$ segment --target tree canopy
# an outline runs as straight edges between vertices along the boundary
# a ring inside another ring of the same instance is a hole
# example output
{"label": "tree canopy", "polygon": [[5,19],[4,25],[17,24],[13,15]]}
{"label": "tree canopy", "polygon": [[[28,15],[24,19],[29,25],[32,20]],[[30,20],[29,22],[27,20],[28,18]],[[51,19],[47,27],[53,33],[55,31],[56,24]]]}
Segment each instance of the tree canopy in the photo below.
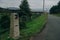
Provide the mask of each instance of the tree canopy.
{"label": "tree canopy", "polygon": [[[31,19],[31,12],[28,1],[26,0],[22,0],[20,6],[19,5],[20,9],[19,15],[22,21],[20,24],[20,28],[22,26],[22,28],[25,28],[26,24],[25,26],[26,21],[30,21]],[[22,25],[22,24],[23,24],[24,25]]]}
{"label": "tree canopy", "polygon": [[53,6],[50,10],[50,14],[53,14],[60,13],[60,2],[59,0],[58,5]]}
{"label": "tree canopy", "polygon": [[20,6],[19,5],[20,9],[22,15],[31,16],[31,13],[28,2],[27,0],[23,0]]}

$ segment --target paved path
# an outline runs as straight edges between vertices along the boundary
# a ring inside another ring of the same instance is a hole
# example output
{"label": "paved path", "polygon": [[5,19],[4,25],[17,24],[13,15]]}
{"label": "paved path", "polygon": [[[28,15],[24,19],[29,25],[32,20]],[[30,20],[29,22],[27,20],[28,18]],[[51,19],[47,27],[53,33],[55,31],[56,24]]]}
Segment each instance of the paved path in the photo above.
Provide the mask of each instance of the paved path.
{"label": "paved path", "polygon": [[31,39],[34,40],[60,40],[60,17],[52,16],[54,15],[48,15],[48,21],[46,27],[42,32],[43,33],[41,33],[37,35],[33,38]]}

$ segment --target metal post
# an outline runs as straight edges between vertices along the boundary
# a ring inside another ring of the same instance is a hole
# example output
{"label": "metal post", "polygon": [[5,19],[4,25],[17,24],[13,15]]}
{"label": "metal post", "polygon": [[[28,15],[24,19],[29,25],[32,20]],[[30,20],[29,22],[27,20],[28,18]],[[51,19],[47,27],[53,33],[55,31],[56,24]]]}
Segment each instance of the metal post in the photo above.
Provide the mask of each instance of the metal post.
{"label": "metal post", "polygon": [[45,4],[45,0],[43,0],[43,14],[45,11],[44,10]]}

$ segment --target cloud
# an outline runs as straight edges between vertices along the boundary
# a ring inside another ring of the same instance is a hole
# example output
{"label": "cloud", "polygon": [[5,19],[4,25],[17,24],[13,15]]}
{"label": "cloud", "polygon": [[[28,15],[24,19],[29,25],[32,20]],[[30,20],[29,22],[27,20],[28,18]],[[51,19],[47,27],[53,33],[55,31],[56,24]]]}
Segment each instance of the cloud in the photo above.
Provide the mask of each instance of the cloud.
{"label": "cloud", "polygon": [[[31,8],[42,8],[43,6],[43,0],[29,0],[29,1]],[[57,4],[59,0],[45,0],[45,7],[47,8],[51,8],[52,6]]]}
{"label": "cloud", "polygon": [[0,7],[18,7],[20,5],[21,1],[22,0],[2,0],[2,4],[0,1]]}
{"label": "cloud", "polygon": [[[20,4],[22,0],[0,0],[0,7],[19,7]],[[28,0],[31,10],[32,8],[35,9],[43,9],[43,0]],[[52,6],[57,4],[59,0],[45,0],[45,10],[48,9],[49,10]]]}
{"label": "cloud", "polygon": [[30,0],[28,1],[29,3],[31,8],[42,8],[43,6],[43,1],[41,0]]}

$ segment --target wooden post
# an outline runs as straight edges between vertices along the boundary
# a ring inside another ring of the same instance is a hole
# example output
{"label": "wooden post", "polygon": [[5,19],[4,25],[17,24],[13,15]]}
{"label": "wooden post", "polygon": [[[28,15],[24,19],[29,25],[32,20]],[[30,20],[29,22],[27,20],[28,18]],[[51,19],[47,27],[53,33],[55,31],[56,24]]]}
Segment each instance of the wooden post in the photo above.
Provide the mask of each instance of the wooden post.
{"label": "wooden post", "polygon": [[10,38],[17,39],[18,39],[20,35],[19,34],[19,17],[17,13],[11,13],[10,22],[11,22],[10,25]]}

